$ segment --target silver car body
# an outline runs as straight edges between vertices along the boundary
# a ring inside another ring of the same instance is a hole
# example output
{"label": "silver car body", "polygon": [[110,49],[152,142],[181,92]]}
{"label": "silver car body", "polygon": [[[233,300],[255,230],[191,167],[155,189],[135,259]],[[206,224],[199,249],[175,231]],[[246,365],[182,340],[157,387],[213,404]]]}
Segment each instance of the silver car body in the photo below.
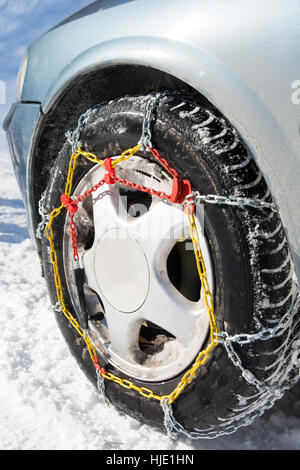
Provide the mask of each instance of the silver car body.
{"label": "silver car body", "polygon": [[297,0],[100,0],[86,7],[45,34],[29,47],[26,71],[19,102],[13,106],[6,120],[5,125],[18,180],[23,194],[33,235],[35,230],[31,214],[32,158],[44,116],[50,114],[65,92],[73,86],[82,76],[99,69],[119,64],[134,64],[150,67],[167,73],[185,82],[204,96],[228,118],[251,150],[267,182],[279,209],[289,242],[298,277],[300,279],[300,219],[299,214],[300,192],[300,26],[300,6]]}

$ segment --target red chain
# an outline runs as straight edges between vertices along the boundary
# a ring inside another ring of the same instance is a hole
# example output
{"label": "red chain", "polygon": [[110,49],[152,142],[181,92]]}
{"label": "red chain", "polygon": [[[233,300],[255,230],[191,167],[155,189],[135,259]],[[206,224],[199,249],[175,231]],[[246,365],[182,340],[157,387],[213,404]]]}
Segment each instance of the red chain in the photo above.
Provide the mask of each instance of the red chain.
{"label": "red chain", "polygon": [[95,356],[93,360],[93,362],[95,369],[99,372],[102,377],[105,376],[106,376],[106,371],[103,367],[102,368],[99,364],[97,356]]}
{"label": "red chain", "polygon": [[94,192],[97,191],[105,182],[103,177],[98,183],[94,185],[88,190],[87,190],[74,201],[76,203],[82,202]]}
{"label": "red chain", "polygon": [[147,149],[151,152],[155,159],[157,159],[161,164],[173,177],[174,178],[179,178],[178,174],[174,168],[170,167],[169,163],[160,155],[159,151],[148,146],[147,145]]}
{"label": "red chain", "polygon": [[115,179],[115,183],[118,183],[132,188],[135,190],[139,190],[139,191],[148,193],[154,196],[157,196],[162,199],[168,199],[169,197],[165,192],[161,191],[157,191],[151,188],[148,188],[140,184],[135,183],[128,180],[117,177]]}
{"label": "red chain", "polygon": [[[171,202],[180,204],[184,202],[186,196],[191,193],[191,185],[189,181],[180,179],[175,169],[171,167],[168,163],[160,154],[158,150],[147,147],[157,161],[170,173],[173,178],[172,194],[168,195],[162,191],[158,191],[119,177],[115,176],[115,170],[112,166],[112,162],[111,158],[106,158],[104,161],[104,166],[107,171],[105,175],[100,181],[74,200],[67,197],[64,193],[61,197],[62,203],[66,206],[70,220],[70,227],[74,262],[79,260],[75,222],[74,221],[74,216],[78,209],[79,202],[82,202],[94,192],[98,190],[104,183],[109,184],[120,184],[142,192],[145,192],[153,196],[157,196],[162,199],[167,199]],[[193,206],[190,206],[190,210],[194,210]]]}
{"label": "red chain", "polygon": [[[167,161],[161,156],[158,150],[153,149],[148,146],[147,149],[151,152],[155,159],[159,161],[164,168],[173,176],[173,182],[172,191],[171,195],[167,196],[168,200],[172,203],[179,203],[179,204],[183,203],[187,195],[192,193],[192,191],[190,182],[187,180],[182,180],[179,176],[175,169],[171,167]],[[194,206],[190,207],[193,213],[194,211]]]}
{"label": "red chain", "polygon": [[79,261],[78,248],[77,244],[76,227],[74,221],[74,216],[73,214],[69,212],[70,222],[70,227],[72,244],[73,252],[73,257],[74,261]]}

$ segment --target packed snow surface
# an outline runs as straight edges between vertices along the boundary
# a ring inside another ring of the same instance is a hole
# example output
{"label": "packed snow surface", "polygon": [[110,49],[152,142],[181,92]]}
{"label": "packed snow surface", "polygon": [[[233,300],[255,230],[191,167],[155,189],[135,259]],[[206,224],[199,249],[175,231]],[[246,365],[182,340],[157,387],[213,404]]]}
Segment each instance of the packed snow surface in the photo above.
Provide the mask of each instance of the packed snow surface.
{"label": "packed snow surface", "polygon": [[233,434],[213,439],[190,440],[182,436],[175,441],[106,405],[79,368],[70,354],[53,317],[45,283],[41,276],[39,262],[27,229],[24,207],[7,152],[1,152],[0,157],[0,255],[1,310],[0,323],[1,328],[0,357],[0,449],[55,450],[65,449],[98,450],[138,450],[142,449],[157,450],[202,450],[249,449],[253,450],[300,449],[300,383],[287,393],[274,407],[250,426],[242,428]]}

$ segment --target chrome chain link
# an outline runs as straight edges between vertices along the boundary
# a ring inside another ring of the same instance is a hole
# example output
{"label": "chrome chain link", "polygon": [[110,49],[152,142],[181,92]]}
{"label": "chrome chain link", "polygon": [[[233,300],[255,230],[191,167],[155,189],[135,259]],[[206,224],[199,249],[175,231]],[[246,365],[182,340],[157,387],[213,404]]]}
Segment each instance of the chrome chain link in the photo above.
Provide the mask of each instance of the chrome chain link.
{"label": "chrome chain link", "polygon": [[162,104],[164,98],[170,98],[170,94],[174,94],[176,92],[168,92],[164,92],[150,93],[147,103],[145,115],[143,120],[142,129],[142,134],[140,139],[138,143],[141,147],[141,150],[146,150],[147,147],[153,148],[152,141],[152,136],[151,125],[154,115],[155,109],[156,111],[157,106]]}
{"label": "chrome chain link", "polygon": [[267,202],[262,200],[244,197],[231,195],[227,196],[213,195],[214,194],[204,195],[200,194],[199,191],[196,191],[186,196],[185,200],[183,204],[186,206],[197,204],[205,203],[222,205],[226,205],[243,207],[247,206],[252,207],[258,209],[269,209],[277,213],[276,205],[272,202]]}
{"label": "chrome chain link", "polygon": [[36,231],[36,237],[41,240],[42,236],[42,235],[45,230],[46,226],[48,223],[50,219],[49,214],[46,212],[45,207],[45,201],[46,191],[44,191],[39,201],[38,208],[39,215],[41,216],[41,220],[38,225]]}
{"label": "chrome chain link", "polygon": [[77,149],[81,147],[81,136],[83,128],[84,128],[87,121],[92,114],[99,109],[108,102],[104,101],[100,103],[87,110],[85,113],[81,115],[78,121],[77,127],[72,131],[67,131],[65,135],[68,141],[71,146],[73,154],[77,152]]}
{"label": "chrome chain link", "polygon": [[293,387],[298,381],[300,377],[300,341],[296,339],[293,343],[295,350],[289,368],[285,368],[285,375],[293,369],[296,369],[292,378],[280,385],[271,385],[256,378],[253,373],[244,367],[240,358],[233,346],[233,342],[240,345],[247,344],[261,340],[265,341],[283,334],[292,323],[296,315],[300,313],[300,296],[299,292],[289,312],[285,314],[277,325],[273,328],[266,328],[255,334],[243,334],[230,336],[226,332],[214,333],[216,342],[223,344],[232,363],[241,370],[242,377],[251,385],[255,386],[260,394],[260,400],[264,405],[244,416],[239,423],[234,424],[234,419],[221,426],[216,430],[188,431],[175,419],[172,407],[166,400],[161,401],[161,406],[164,412],[164,423],[169,437],[173,439],[176,438],[175,432],[183,434],[190,439],[208,438],[214,438],[233,433],[240,428],[251,424],[253,420],[262,415],[265,411],[273,406],[276,401],[282,397],[285,391]]}
{"label": "chrome chain link", "polygon": [[[233,344],[244,345],[259,341],[265,341],[280,336],[291,326],[296,315],[299,315],[300,307],[300,295],[299,292],[289,312],[284,315],[276,326],[272,328],[265,328],[254,334],[239,334],[231,336],[226,332],[216,333],[214,334],[216,342],[223,344],[230,358],[236,367],[237,366],[241,371],[243,376],[248,383],[255,385],[258,390],[263,391],[268,390],[279,397],[282,396],[284,390],[287,388],[286,385],[277,387],[271,386],[259,380],[248,370],[243,367],[241,360],[234,348]],[[294,365],[299,368],[298,374],[296,374],[290,382],[288,388],[292,387],[298,380],[300,376],[300,366],[296,362],[294,357],[293,360]],[[300,347],[298,352],[300,356]]]}
{"label": "chrome chain link", "polygon": [[215,340],[220,343],[229,343],[248,344],[260,340],[264,341],[282,335],[285,331],[288,326],[294,318],[300,308],[300,296],[298,295],[292,307],[290,312],[288,312],[284,315],[276,326],[272,328],[265,328],[257,333],[251,334],[238,334],[231,336],[226,332],[215,333]]}
{"label": "chrome chain link", "polygon": [[160,403],[164,413],[164,423],[168,436],[172,439],[177,439],[177,434],[182,434],[189,439],[213,439],[234,433],[239,429],[246,426],[249,426],[254,420],[263,415],[266,410],[272,408],[277,400],[277,396],[273,396],[268,393],[261,394],[261,401],[265,401],[265,406],[260,408],[256,408],[243,417],[237,424],[234,418],[227,423],[221,423],[217,429],[210,429],[190,431],[186,430],[176,419],[171,405],[170,405],[165,402]]}

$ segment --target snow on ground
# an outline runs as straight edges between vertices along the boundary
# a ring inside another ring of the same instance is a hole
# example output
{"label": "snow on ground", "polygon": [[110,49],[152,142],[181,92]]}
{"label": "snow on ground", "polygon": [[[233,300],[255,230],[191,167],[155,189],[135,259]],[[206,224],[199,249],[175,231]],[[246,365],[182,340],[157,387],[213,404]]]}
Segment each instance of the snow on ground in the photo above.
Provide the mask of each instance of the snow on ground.
{"label": "snow on ground", "polygon": [[175,441],[128,417],[107,406],[78,367],[70,354],[52,315],[44,281],[40,275],[40,266],[27,230],[24,208],[7,153],[1,152],[0,157],[0,326],[1,333],[0,350],[0,449],[35,450],[105,450],[121,449],[126,450],[187,450],[191,449],[204,450],[250,450],[300,449],[300,383],[295,387],[271,410],[251,425],[238,431],[234,434],[211,440],[191,440],[181,437]]}

